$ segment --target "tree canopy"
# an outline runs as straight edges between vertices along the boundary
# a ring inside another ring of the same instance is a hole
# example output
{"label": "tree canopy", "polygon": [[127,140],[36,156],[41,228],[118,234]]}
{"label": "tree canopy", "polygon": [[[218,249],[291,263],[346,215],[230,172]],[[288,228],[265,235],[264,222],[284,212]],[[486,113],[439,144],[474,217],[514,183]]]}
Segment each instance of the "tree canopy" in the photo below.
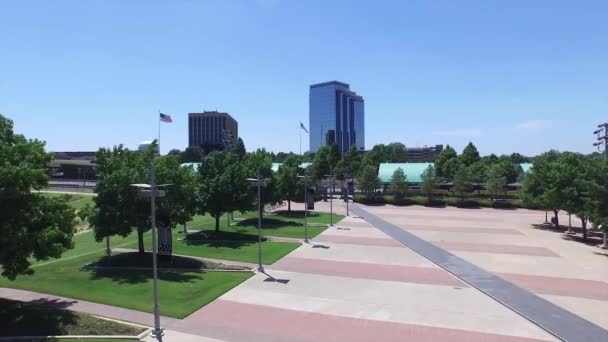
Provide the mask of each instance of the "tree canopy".
{"label": "tree canopy", "polygon": [[469,142],[467,146],[464,149],[460,157],[459,157],[461,162],[466,166],[469,166],[478,161],[481,160],[478,150],[472,142]]}
{"label": "tree canopy", "polygon": [[37,193],[31,193],[32,189],[39,190],[48,184],[47,167],[53,156],[44,150],[45,143],[38,140],[27,139],[22,135],[14,134],[12,121],[0,115],[0,185],[0,226],[2,230],[0,237],[0,264],[3,276],[13,279],[18,275],[31,271],[29,258],[40,260],[52,257],[57,258],[67,249],[72,248],[76,214],[63,199],[47,197]]}
{"label": "tree canopy", "polygon": [[392,175],[390,185],[390,189],[397,199],[401,199],[407,194],[408,186],[405,174],[401,168],[397,168]]}
{"label": "tree canopy", "polygon": [[433,192],[436,182],[436,176],[434,167],[430,164],[421,175],[422,182],[421,186],[422,190],[427,197],[429,204],[432,200]]}
{"label": "tree canopy", "polygon": [[435,166],[436,173],[438,177],[446,177],[445,175],[444,168],[445,164],[450,160],[455,160],[457,157],[457,152],[449,145],[447,145],[445,149],[436,157],[434,162]]}

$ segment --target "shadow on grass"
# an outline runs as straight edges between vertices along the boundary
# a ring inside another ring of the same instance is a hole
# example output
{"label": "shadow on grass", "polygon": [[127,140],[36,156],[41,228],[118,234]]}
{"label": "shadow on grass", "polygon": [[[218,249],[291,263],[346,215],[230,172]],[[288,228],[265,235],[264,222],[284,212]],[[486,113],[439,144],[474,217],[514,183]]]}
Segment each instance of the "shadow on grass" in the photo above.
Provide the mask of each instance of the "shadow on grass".
{"label": "shadow on grass", "polygon": [[[89,271],[93,280],[107,278],[120,284],[126,283],[133,284],[146,282],[152,279],[152,253],[146,253],[142,255],[136,252],[101,257],[98,261],[89,265],[93,267],[97,266],[105,268],[83,268],[83,271]],[[158,271],[158,279],[171,282],[191,282],[202,279],[202,270],[200,274],[180,272],[179,269],[200,269],[205,268],[205,263],[201,261],[189,258],[174,256],[170,258],[158,258],[158,268],[171,268],[178,269],[177,271],[168,271],[162,270]],[[151,269],[127,269],[127,267],[148,267]]]}
{"label": "shadow on grass", "polygon": [[[221,231],[217,233],[213,230],[205,230],[186,235],[180,242],[189,245],[198,245],[214,247],[221,247],[238,248],[247,245],[256,244],[258,241],[258,235],[245,230],[240,230],[234,227],[230,227],[236,231]],[[262,236],[262,241],[266,241],[268,240]]]}
{"label": "shadow on grass", "polygon": [[0,319],[3,327],[0,331],[0,336],[18,336],[63,335],[67,333],[66,326],[77,324],[79,317],[74,313],[68,310],[62,310],[70,306],[75,302],[55,300],[39,300],[28,302],[20,302],[4,299],[0,299]]}
{"label": "shadow on grass", "polygon": [[[299,218],[303,219],[305,215],[305,211],[303,210],[295,210],[289,211],[285,210],[281,210],[279,211],[275,211],[274,214],[275,215],[288,218]],[[312,211],[308,211],[307,217],[316,217],[321,216],[317,213]]]}
{"label": "shadow on grass", "polygon": [[[303,228],[303,223],[295,221],[291,221],[283,220],[272,218],[264,217],[262,220],[262,229],[275,229],[282,228],[290,226],[302,226]],[[258,222],[258,218],[248,218],[237,223],[236,225],[237,227],[241,226],[247,226],[251,227],[252,226],[257,227]]]}

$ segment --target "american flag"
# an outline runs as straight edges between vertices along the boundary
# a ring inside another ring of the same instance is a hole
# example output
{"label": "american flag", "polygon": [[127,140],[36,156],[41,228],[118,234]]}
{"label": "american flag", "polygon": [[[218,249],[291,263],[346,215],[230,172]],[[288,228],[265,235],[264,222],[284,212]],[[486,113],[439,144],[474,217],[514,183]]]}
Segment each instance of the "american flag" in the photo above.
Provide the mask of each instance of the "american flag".
{"label": "american flag", "polygon": [[172,119],[171,116],[166,114],[160,113],[160,121],[168,123],[172,123]]}

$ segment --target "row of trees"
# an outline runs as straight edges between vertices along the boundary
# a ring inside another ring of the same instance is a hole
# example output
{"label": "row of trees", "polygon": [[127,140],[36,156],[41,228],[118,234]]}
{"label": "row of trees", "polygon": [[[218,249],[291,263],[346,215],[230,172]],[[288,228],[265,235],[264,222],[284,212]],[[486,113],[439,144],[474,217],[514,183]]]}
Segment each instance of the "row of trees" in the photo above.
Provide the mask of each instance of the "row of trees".
{"label": "row of trees", "polygon": [[559,225],[558,213],[562,210],[575,215],[580,219],[583,233],[583,239],[587,240],[587,229],[589,221],[594,227],[603,227],[605,239],[608,226],[608,176],[608,160],[598,156],[585,156],[569,152],[560,153],[555,151],[549,151],[536,158],[533,167],[529,173],[525,175],[521,191],[524,202],[530,205],[554,211],[554,225]]}

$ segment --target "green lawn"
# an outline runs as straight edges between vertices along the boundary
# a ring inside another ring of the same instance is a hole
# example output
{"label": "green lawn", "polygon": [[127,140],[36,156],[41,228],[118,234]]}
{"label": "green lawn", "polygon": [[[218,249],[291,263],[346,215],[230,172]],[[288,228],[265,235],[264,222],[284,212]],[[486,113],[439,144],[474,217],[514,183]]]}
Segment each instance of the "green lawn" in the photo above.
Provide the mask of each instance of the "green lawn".
{"label": "green lawn", "polygon": [[[226,232],[222,231],[215,239],[208,239],[202,234],[214,232],[212,231],[205,231],[189,235],[190,239],[184,239],[184,234],[177,230],[173,230],[173,253],[191,256],[204,257],[210,258],[254,263],[258,263],[258,248],[257,235],[243,234]],[[262,246],[262,262],[268,265],[277,261],[300,246],[300,243],[278,242],[267,241],[264,239]],[[123,247],[137,249],[137,241],[134,241],[123,246]],[[151,235],[145,237],[145,245],[147,249],[151,246]]]}
{"label": "green lawn", "polygon": [[3,327],[0,331],[0,336],[32,336],[63,335],[130,335],[135,336],[143,332],[145,329],[102,319],[94,317],[90,315],[66,310],[61,308],[61,303],[51,306],[45,304],[21,302],[4,299],[0,299],[0,319],[3,323]]}
{"label": "green lawn", "polygon": [[43,194],[50,197],[61,197],[67,199],[68,204],[74,208],[74,209],[79,210],[83,208],[86,204],[93,205],[93,195],[81,195],[71,194],[53,193],[47,192]]}
{"label": "green lawn", "polygon": [[[68,297],[117,306],[148,312],[153,312],[152,295],[152,280],[150,271],[124,270],[92,270],[82,269],[83,265],[97,261],[104,256],[102,252],[39,266],[34,269],[34,274],[19,276],[14,282],[0,276],[0,287],[6,287],[22,289]],[[250,272],[165,272],[159,272],[159,295],[161,306],[161,315],[182,318],[205,305],[251,276]]]}
{"label": "green lawn", "polygon": [[[280,211],[273,213],[264,215],[262,222],[262,231],[264,236],[271,236],[284,237],[304,239],[304,213],[301,211]],[[257,212],[248,212],[244,214],[235,213],[235,221],[228,226],[228,218],[224,215],[220,221],[221,226],[221,230],[228,232],[251,234],[257,235]],[[206,230],[215,228],[215,222],[213,218],[209,216],[196,216],[188,225],[188,229]],[[309,212],[307,220],[308,224],[329,224],[331,220],[330,215],[326,213]],[[308,225],[308,237],[312,238],[318,235],[327,228],[324,226],[315,226]],[[344,216],[334,214],[333,220],[334,224],[344,218]]]}

